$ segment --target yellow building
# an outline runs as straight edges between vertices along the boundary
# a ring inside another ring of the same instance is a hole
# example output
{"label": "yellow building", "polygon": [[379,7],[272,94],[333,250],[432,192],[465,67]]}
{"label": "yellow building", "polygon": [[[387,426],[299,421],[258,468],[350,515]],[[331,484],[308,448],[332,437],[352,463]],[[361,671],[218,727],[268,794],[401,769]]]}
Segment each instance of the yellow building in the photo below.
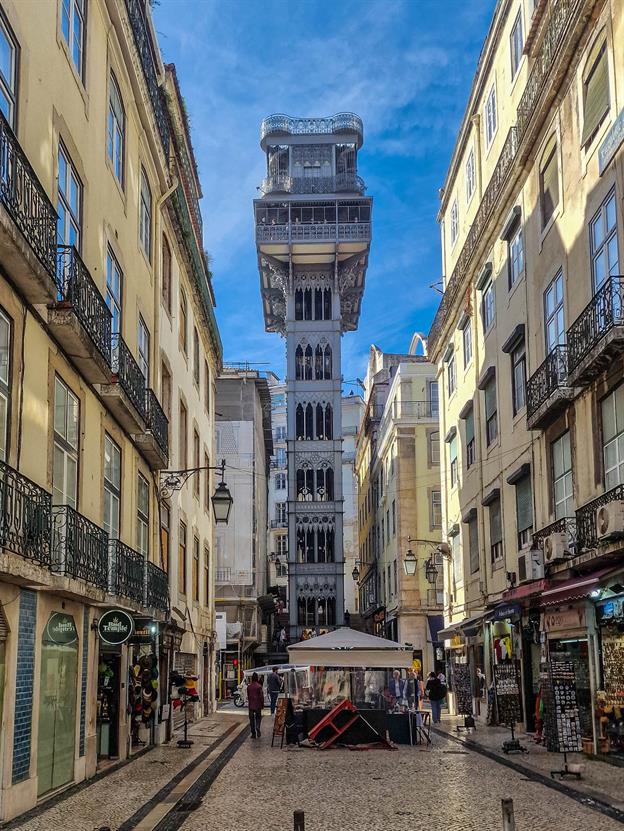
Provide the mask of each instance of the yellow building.
{"label": "yellow building", "polygon": [[613,571],[622,566],[620,484],[623,480],[618,441],[622,419],[621,294],[618,275],[621,271],[624,176],[622,145],[624,52],[616,47],[624,36],[624,3],[589,0],[517,0],[497,5],[483,49],[441,196],[444,295],[429,336],[430,353],[439,367],[444,528],[458,527],[456,557],[446,565],[446,636],[452,665],[469,664],[473,698],[479,698],[478,666],[490,681],[499,664],[512,662],[519,672],[520,719],[533,728],[536,693],[554,659],[567,659],[574,664],[583,736],[596,739],[592,697],[612,672],[601,658],[600,643],[618,636],[605,623],[605,604],[614,602],[619,584]]}
{"label": "yellow building", "polygon": [[445,659],[437,635],[442,623],[442,560],[437,548],[441,538],[442,523],[439,460],[438,400],[435,368],[424,355],[415,355],[420,336],[415,336],[408,354],[388,354],[371,345],[365,385],[366,405],[357,440],[356,463],[359,541],[359,612],[362,627],[372,633],[412,646],[421,671],[430,672]]}
{"label": "yellow building", "polygon": [[[221,358],[197,204],[199,188],[174,74],[162,66],[147,4],[132,0],[69,0],[50,2],[6,0],[0,14],[3,62],[0,72],[0,322],[1,338],[0,419],[2,518],[0,564],[0,684],[4,691],[0,745],[0,818],[9,819],[61,787],[93,775],[100,759],[124,758],[142,741],[161,741],[169,722],[168,675],[189,629],[197,634],[195,673],[212,629],[210,555],[213,524],[203,495],[200,508],[187,492],[172,497],[170,524],[188,516],[188,609],[170,619],[167,541],[171,538],[158,497],[162,469],[194,466],[169,449],[169,420],[178,436],[184,431],[171,410],[184,395],[188,403],[187,441],[193,447],[192,430],[201,430],[200,463],[213,458],[212,383]],[[176,301],[187,292],[188,363],[181,360],[165,318],[170,313],[177,331],[182,304],[163,313],[164,279]],[[140,663],[142,673],[151,666],[153,689],[136,687],[128,673]],[[194,533],[200,536],[201,591],[195,589]],[[195,329],[199,332],[200,392],[195,389]],[[168,390],[161,366],[165,353],[176,379]],[[105,629],[106,610],[118,610]]]}

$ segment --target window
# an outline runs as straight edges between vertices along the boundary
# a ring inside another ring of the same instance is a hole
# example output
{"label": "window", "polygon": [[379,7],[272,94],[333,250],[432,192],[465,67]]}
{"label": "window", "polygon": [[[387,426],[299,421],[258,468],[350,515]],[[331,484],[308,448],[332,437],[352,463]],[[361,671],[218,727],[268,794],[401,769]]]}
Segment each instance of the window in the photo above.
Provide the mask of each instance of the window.
{"label": "window", "polygon": [[145,379],[146,385],[149,385],[150,375],[150,335],[143,318],[139,316],[137,337],[138,355],[138,365]]}
{"label": "window", "polygon": [[275,427],[275,440],[278,442],[282,442],[286,440],[286,427],[282,425]]}
{"label": "window", "polygon": [[551,281],[544,294],[544,303],[545,325],[546,349],[548,355],[558,344],[564,344],[566,338],[564,308],[563,293],[563,278],[562,271],[559,271],[555,278]]}
{"label": "window", "polygon": [[286,452],[285,448],[280,447],[276,449],[276,463],[278,468],[285,468],[287,464],[286,459]]}
{"label": "window", "polygon": [[179,530],[178,553],[178,593],[184,595],[186,594],[187,583],[186,566],[186,544],[187,528],[185,523],[180,520]]}
{"label": "window", "polygon": [[442,510],[441,491],[437,490],[432,490],[430,494],[430,521],[431,529],[442,528]]}
{"label": "window", "polygon": [[583,82],[583,130],[581,140],[581,146],[589,145],[609,112],[610,99],[606,40],[595,46],[587,62]]}
{"label": "window", "polygon": [[473,350],[472,345],[472,330],[470,321],[468,320],[465,325],[462,332],[464,363],[464,368],[467,368],[472,359],[472,354]]}
{"label": "window", "polygon": [[171,422],[172,388],[172,378],[167,365],[163,362],[161,365],[161,404],[169,422]]}
{"label": "window", "polygon": [[550,222],[559,203],[559,183],[557,153],[557,139],[553,137],[549,143],[542,157],[539,176],[540,180],[540,199],[542,228],[544,229]]}
{"label": "window", "polygon": [[162,302],[169,315],[171,315],[172,309],[172,263],[171,250],[165,235],[163,233],[162,240],[162,267],[161,284]]}
{"label": "window", "polygon": [[488,447],[494,442],[498,435],[497,414],[496,383],[495,378],[492,378],[486,385],[484,390],[485,398],[486,432],[486,443]]}
{"label": "window", "polygon": [[181,287],[180,292],[179,321],[179,347],[184,354],[188,355],[188,311],[186,295],[183,289]]}
{"label": "window", "polygon": [[68,47],[73,65],[81,79],[83,79],[85,62],[84,57],[85,24],[86,10],[86,0],[62,0],[61,7],[61,31]]}
{"label": "window", "polygon": [[192,593],[193,601],[199,602],[199,565],[200,543],[198,537],[194,536],[193,543],[192,581]]}
{"label": "window", "polygon": [[457,484],[458,476],[457,444],[457,434],[455,433],[449,442],[449,453],[450,475],[450,479],[451,487],[453,487]]}
{"label": "window", "polygon": [[16,127],[18,61],[18,46],[2,15],[0,15],[0,110],[14,131]]}
{"label": "window", "polygon": [[466,200],[467,204],[470,203],[475,190],[475,184],[476,180],[475,173],[475,163],[474,150],[471,149],[467,158],[465,168],[466,190]]}
{"label": "window", "polygon": [[530,475],[525,475],[515,484],[516,492],[517,543],[519,551],[530,544],[532,536],[533,526],[532,490]]}
{"label": "window", "polygon": [[491,557],[491,563],[494,565],[501,563],[503,559],[502,524],[501,519],[501,512],[500,499],[496,498],[489,506],[490,539]]}
{"label": "window", "polygon": [[473,574],[479,571],[480,567],[480,562],[478,536],[478,528],[476,510],[473,509],[474,515],[470,516],[468,523],[469,555],[470,567],[470,573]]}
{"label": "window", "polygon": [[524,275],[525,269],[523,243],[523,233],[520,227],[508,242],[508,277],[510,290]]}
{"label": "window", "polygon": [[621,385],[612,393],[603,400],[601,405],[602,413],[602,429],[605,490],[609,490],[624,482],[624,385]]}
{"label": "window", "polygon": [[428,399],[430,406],[431,417],[437,417],[439,414],[439,393],[437,381],[427,381]]}
{"label": "window", "polygon": [[554,512],[556,519],[574,516],[573,479],[570,440],[570,433],[568,431],[551,444]]}
{"label": "window", "polygon": [[65,246],[74,246],[79,252],[81,248],[81,233],[82,183],[63,145],[59,142],[58,159],[58,188],[57,211],[58,215],[57,234],[58,245]]}
{"label": "window", "polygon": [[453,354],[448,361],[447,366],[447,386],[448,396],[451,397],[454,393],[456,389],[456,372],[455,355]]}
{"label": "window", "polygon": [[139,239],[144,252],[151,263],[151,244],[152,222],[152,196],[151,191],[145,170],[141,166],[140,189],[139,226]]}
{"label": "window", "polygon": [[466,468],[469,469],[474,464],[476,456],[474,424],[474,409],[471,407],[465,418],[465,430],[466,452]]}
{"label": "window", "polygon": [[396,537],[396,505],[395,500],[393,500],[392,505],[392,535]]}
{"label": "window", "polygon": [[453,579],[456,584],[461,584],[463,581],[463,561],[461,541],[459,533],[455,533],[450,539],[451,553],[451,558],[453,573]]}
{"label": "window", "polygon": [[[200,437],[198,431],[194,428],[193,435],[193,467],[198,468],[200,467]],[[195,497],[199,499],[200,493],[200,477],[198,473],[193,476],[193,493]]]}
{"label": "window", "polygon": [[119,447],[107,433],[104,442],[104,508],[103,527],[111,539],[119,539],[120,529],[121,463],[121,452]]}
{"label": "window", "polygon": [[497,130],[497,113],[496,90],[495,84],[493,84],[487,97],[485,107],[485,125],[486,145],[489,149]]}
{"label": "window", "polygon": [[198,331],[196,327],[193,327],[193,374],[194,382],[198,388],[199,387],[200,381],[200,344]]}
{"label": "window", "polygon": [[111,334],[121,334],[122,330],[122,298],[123,276],[118,261],[110,248],[108,246],[106,260],[106,302],[111,314]]}
{"label": "window", "polygon": [[429,442],[429,466],[438,466],[440,462],[440,440],[438,431],[434,431],[429,434],[428,440]]}
{"label": "window", "polygon": [[511,78],[514,79],[517,73],[522,57],[524,44],[523,39],[522,12],[523,11],[519,10],[510,35]]}
{"label": "window", "polygon": [[275,477],[275,486],[276,490],[285,490],[287,482],[286,481],[286,473],[277,473]]}
{"label": "window", "polygon": [[162,567],[165,572],[168,572],[169,566],[170,534],[170,510],[169,506],[166,502],[162,502],[160,507],[161,527],[161,543]]}
{"label": "window", "polygon": [[210,465],[210,460],[208,454],[204,452],[204,510],[206,514],[210,514],[211,498],[211,494],[210,481],[211,471],[208,469]]}
{"label": "window", "polygon": [[385,549],[386,542],[385,541],[385,522],[384,518],[382,518],[381,523],[381,538],[382,550]]}
{"label": "window", "polygon": [[595,293],[605,282],[609,277],[619,274],[619,262],[615,191],[613,190],[607,197],[591,221],[590,226],[590,246],[592,265],[592,275]]}
{"label": "window", "polygon": [[287,522],[287,502],[277,502],[275,506],[275,510],[276,520],[278,524],[283,524]]}
{"label": "window", "polygon": [[204,360],[204,376],[205,380],[204,395],[204,403],[206,414],[210,412],[210,394],[211,383],[209,365],[207,360]]}
{"label": "window", "polygon": [[55,377],[54,425],[53,495],[53,505],[68,505],[73,508],[77,509],[78,459],[79,437],[80,422],[78,398],[73,394],[60,378]]}
{"label": "window", "polygon": [[12,331],[10,319],[0,310],[0,460],[6,461],[8,457],[10,409],[10,377],[11,355],[11,339]]}
{"label": "window", "polygon": [[456,199],[452,205],[451,209],[450,220],[451,242],[452,246],[455,243],[459,234],[459,225],[458,204]]}
{"label": "window", "polygon": [[389,508],[386,512],[386,520],[387,540],[388,545],[390,541],[391,526],[390,528],[390,512]]}
{"label": "window", "polygon": [[186,469],[188,458],[187,454],[188,430],[188,412],[186,407],[181,400],[179,407],[179,459],[180,469]]}
{"label": "window", "polygon": [[511,352],[512,374],[512,395],[513,411],[514,415],[524,408],[526,403],[526,359],[525,342],[523,339],[520,344]]}
{"label": "window", "polygon": [[396,558],[393,562],[394,589],[395,596],[396,595],[398,595],[398,573],[397,562]]}
{"label": "window", "polygon": [[109,99],[107,141],[107,149],[108,157],[112,165],[114,173],[119,182],[123,187],[124,173],[125,120],[125,114],[118,84],[112,72],[109,79]]}
{"label": "window", "polygon": [[482,295],[481,308],[483,331],[484,329],[484,334],[488,332],[494,323],[495,317],[495,301],[494,284],[490,280],[483,290]]}
{"label": "window", "polygon": [[209,599],[211,594],[210,589],[210,551],[208,546],[204,544],[204,605],[209,607]]}
{"label": "window", "polygon": [[137,491],[137,551],[147,559],[149,552],[149,503],[150,493],[149,484],[146,478],[140,473],[138,474]]}

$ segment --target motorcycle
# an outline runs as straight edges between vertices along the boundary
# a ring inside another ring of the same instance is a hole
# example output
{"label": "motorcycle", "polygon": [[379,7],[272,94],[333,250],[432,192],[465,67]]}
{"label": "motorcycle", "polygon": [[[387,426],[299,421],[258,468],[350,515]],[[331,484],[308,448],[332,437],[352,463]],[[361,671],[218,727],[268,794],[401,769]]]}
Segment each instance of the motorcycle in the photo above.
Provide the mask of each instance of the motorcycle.
{"label": "motorcycle", "polygon": [[233,692],[233,702],[235,706],[240,708],[244,707],[246,703],[245,698],[246,697],[243,690],[242,691],[243,683]]}

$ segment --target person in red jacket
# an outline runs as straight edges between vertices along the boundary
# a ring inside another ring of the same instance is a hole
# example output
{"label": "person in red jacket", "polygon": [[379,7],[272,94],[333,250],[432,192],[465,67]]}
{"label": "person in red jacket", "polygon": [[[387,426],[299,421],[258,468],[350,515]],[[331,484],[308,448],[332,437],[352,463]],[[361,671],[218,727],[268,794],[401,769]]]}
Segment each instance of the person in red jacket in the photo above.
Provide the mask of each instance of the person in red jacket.
{"label": "person in red jacket", "polygon": [[262,710],[264,702],[264,690],[258,679],[258,675],[255,671],[247,688],[248,709],[250,724],[252,738],[260,738],[261,735],[260,728],[262,716]]}

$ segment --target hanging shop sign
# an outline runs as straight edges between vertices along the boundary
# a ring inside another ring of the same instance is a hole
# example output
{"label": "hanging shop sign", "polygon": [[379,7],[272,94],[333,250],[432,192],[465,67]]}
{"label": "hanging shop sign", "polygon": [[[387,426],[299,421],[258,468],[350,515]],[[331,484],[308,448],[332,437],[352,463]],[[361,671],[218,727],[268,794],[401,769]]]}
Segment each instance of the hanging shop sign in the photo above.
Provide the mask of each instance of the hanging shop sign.
{"label": "hanging shop sign", "polygon": [[490,619],[493,620],[498,621],[506,619],[511,619],[520,617],[522,608],[519,604],[511,603],[507,603],[498,606],[494,609]]}
{"label": "hanging shop sign", "polygon": [[117,609],[113,609],[107,611],[100,616],[98,623],[98,631],[100,639],[105,643],[109,645],[120,645],[126,642],[132,635],[134,628],[134,620],[132,616],[123,610]]}
{"label": "hanging shop sign", "polygon": [[74,643],[78,640],[78,633],[72,616],[64,613],[55,612],[51,614],[45,629],[44,638],[47,642],[62,645],[70,645]]}
{"label": "hanging shop sign", "polygon": [[616,623],[624,621],[624,596],[618,596],[596,605],[596,615],[599,623],[607,623],[612,622]]}
{"label": "hanging shop sign", "polygon": [[136,644],[152,644],[158,631],[158,623],[151,618],[139,617],[134,617],[134,631],[130,638],[130,642]]}
{"label": "hanging shop sign", "polygon": [[602,175],[614,157],[621,144],[624,142],[624,110],[621,111],[608,132],[598,151],[599,175]]}
{"label": "hanging shop sign", "polygon": [[544,627],[546,632],[552,632],[581,629],[586,629],[586,610],[584,604],[574,608],[560,611],[546,612],[544,616]]}

